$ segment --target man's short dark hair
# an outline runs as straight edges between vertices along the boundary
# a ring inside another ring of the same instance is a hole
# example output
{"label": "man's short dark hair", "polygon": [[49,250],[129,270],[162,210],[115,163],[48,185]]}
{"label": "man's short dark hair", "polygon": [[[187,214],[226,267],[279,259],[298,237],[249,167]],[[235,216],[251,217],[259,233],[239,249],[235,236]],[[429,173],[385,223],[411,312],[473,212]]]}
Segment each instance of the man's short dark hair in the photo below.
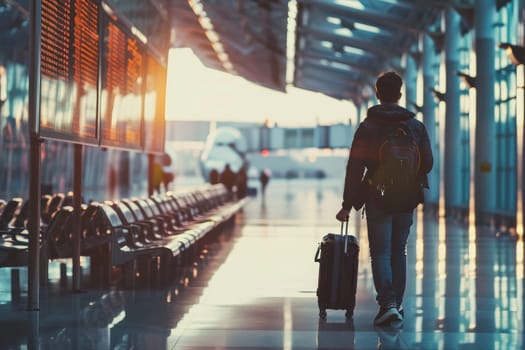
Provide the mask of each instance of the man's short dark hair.
{"label": "man's short dark hair", "polygon": [[381,73],[376,81],[376,89],[377,97],[383,102],[397,102],[401,95],[401,88],[403,83],[402,79],[396,72],[392,71]]}

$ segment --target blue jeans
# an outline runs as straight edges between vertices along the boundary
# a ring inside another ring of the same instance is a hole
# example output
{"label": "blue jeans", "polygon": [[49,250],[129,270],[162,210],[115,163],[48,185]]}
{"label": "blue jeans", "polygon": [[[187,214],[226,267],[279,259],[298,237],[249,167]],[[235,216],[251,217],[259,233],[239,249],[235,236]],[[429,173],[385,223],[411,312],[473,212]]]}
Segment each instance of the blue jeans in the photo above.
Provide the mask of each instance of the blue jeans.
{"label": "blue jeans", "polygon": [[374,199],[369,199],[366,204],[366,212],[369,244],[373,277],[375,287],[377,294],[376,300],[381,307],[400,306],[403,300],[406,282],[406,246],[409,233],[413,220],[413,211],[404,213],[390,214],[385,212],[375,203]]}

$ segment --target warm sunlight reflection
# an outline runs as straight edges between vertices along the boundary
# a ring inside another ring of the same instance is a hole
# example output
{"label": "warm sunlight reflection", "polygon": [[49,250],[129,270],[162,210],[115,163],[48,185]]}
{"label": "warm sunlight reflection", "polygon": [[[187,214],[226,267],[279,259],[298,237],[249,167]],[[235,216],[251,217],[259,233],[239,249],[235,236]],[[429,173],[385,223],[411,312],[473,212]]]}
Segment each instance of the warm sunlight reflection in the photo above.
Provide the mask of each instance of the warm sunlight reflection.
{"label": "warm sunlight reflection", "polygon": [[[358,239],[360,247],[359,262],[359,275],[372,275],[369,253],[368,231],[367,226],[366,219],[362,218],[362,211],[360,212],[356,212],[355,221],[356,232],[359,232]],[[372,291],[374,287],[373,282],[371,279],[366,282],[370,283],[364,287]]]}
{"label": "warm sunlight reflection", "polygon": [[[475,164],[476,120],[476,92],[475,88],[470,88],[469,91],[470,104],[469,109],[469,131],[470,171],[469,202],[468,235],[468,248],[467,279],[467,297],[466,299],[467,307],[461,310],[466,310],[468,323],[468,330],[476,329],[476,279],[477,271],[476,266],[477,250],[476,241],[477,237],[476,220],[475,189]],[[471,66],[475,66],[475,57],[471,62]],[[471,67],[471,72],[475,71]]]}
{"label": "warm sunlight reflection", "polygon": [[469,330],[475,329],[476,325],[476,280],[477,272],[476,265],[477,251],[476,240],[477,232],[475,224],[472,220],[472,218],[469,218],[468,235],[468,270],[467,274],[468,286],[467,290],[468,295],[467,299],[468,301],[469,307],[466,308],[468,314],[467,318],[470,322],[468,326]]}
{"label": "warm sunlight reflection", "polygon": [[445,123],[446,105],[444,101],[440,101],[438,107],[437,113],[438,117],[438,138],[439,142],[438,147],[439,153],[437,156],[438,160],[439,182],[439,198],[438,207],[439,205],[438,213],[439,217],[444,217],[446,213],[445,204],[445,169],[444,165],[445,151]]}
{"label": "warm sunlight reflection", "polygon": [[283,328],[283,350],[291,350],[293,342],[293,323],[292,310],[290,298],[286,298],[283,308],[283,317],[284,323]]}
{"label": "warm sunlight reflection", "polygon": [[469,113],[469,119],[470,123],[469,128],[469,137],[470,145],[469,143],[470,159],[470,175],[469,198],[469,242],[475,239],[476,208],[475,203],[475,155],[476,125],[476,92],[475,88],[470,88],[469,93],[470,100]]}
{"label": "warm sunlight reflection", "polygon": [[[301,256],[287,262],[286,267],[282,266],[278,257],[285,257],[289,255],[289,246],[293,246],[296,239],[292,237],[289,239],[279,238],[283,244],[276,245],[272,238],[273,234],[282,234],[274,227],[262,227],[257,229],[263,238],[244,237],[238,241],[225,262],[209,282],[208,286],[201,298],[201,304],[209,304],[236,305],[249,303],[258,298],[293,296],[294,298],[301,297],[310,298],[311,294],[297,292],[303,290],[314,290],[318,266],[311,257],[315,244],[308,243],[303,247],[298,247]],[[303,275],[293,279],[288,278],[294,275],[293,271],[305,271],[313,277],[305,285]],[[304,262],[312,260],[312,264],[305,268]],[[240,283],[240,277],[245,283]],[[288,275],[285,271],[289,271]]]}
{"label": "warm sunlight reflection", "polygon": [[[416,243],[416,265],[415,269],[416,271],[416,282],[415,287],[416,291],[416,295],[422,295],[423,291],[423,279],[424,275],[423,271],[424,267],[424,213],[423,208],[419,207],[416,211]],[[416,337],[416,341],[421,341],[420,337],[423,324],[422,323],[423,318],[419,315],[416,318],[415,323]],[[418,310],[422,309],[423,302],[423,298],[416,298],[415,303]]]}
{"label": "warm sunlight reflection", "polygon": [[[516,269],[517,279],[522,280],[523,280],[524,276],[524,244],[522,236],[518,241],[516,247],[516,262],[517,264]],[[521,286],[521,282],[519,285]]]}
{"label": "warm sunlight reflection", "polygon": [[[311,299],[314,295],[317,284],[318,264],[313,261],[313,255],[316,247],[314,238],[318,239],[321,232],[336,232],[337,227],[313,226],[309,229],[304,228],[296,235],[290,235],[290,226],[245,225],[243,236],[237,240],[218,270],[213,273],[196,304],[191,305],[172,331],[169,337],[171,341],[176,341],[186,329],[190,329],[200,322],[205,322],[206,325],[219,325],[231,322],[232,315],[230,306],[247,307],[269,305],[278,302],[281,307],[279,321],[282,315],[282,349],[292,349],[294,341],[294,303],[300,298]],[[290,247],[296,248],[293,259],[289,259],[290,255]],[[305,235],[311,235],[313,239],[299,239]],[[312,202],[305,199],[304,202]]]}
{"label": "warm sunlight reflection", "polygon": [[7,95],[7,71],[5,67],[6,66],[0,65],[0,101],[6,101],[8,96]]}
{"label": "warm sunlight reflection", "polygon": [[267,118],[271,125],[277,123],[281,126],[312,126],[318,124],[326,124],[347,123],[350,117],[356,115],[357,111],[353,103],[334,99],[322,94],[291,87],[287,88],[287,93],[280,92],[265,88],[250,82],[240,77],[204,67],[190,49],[171,49],[169,55],[166,104],[166,120],[238,121],[263,123]]}
{"label": "warm sunlight reflection", "polygon": [[[418,106],[423,106],[424,102],[424,93],[425,89],[424,88],[424,79],[423,70],[419,69],[417,76],[417,80],[416,83],[417,87],[416,92],[416,102]],[[416,116],[418,120],[422,122],[423,120],[423,116],[421,112],[418,112]]]}
{"label": "warm sunlight reflection", "polygon": [[[416,224],[416,277],[418,281],[421,281],[423,277],[423,268],[424,240],[424,236],[423,232],[424,228],[424,224],[423,222],[424,218],[423,213],[424,215],[423,208],[419,207],[416,212],[417,217]],[[420,291],[419,287],[417,291]]]}
{"label": "warm sunlight reflection", "polygon": [[446,253],[447,255],[446,246],[446,222],[444,217],[440,217],[438,221],[438,275],[440,279],[446,279]]}
{"label": "warm sunlight reflection", "polygon": [[[516,245],[516,299],[517,301],[515,306],[517,315],[523,315],[523,305],[522,301],[524,297],[523,287],[524,273],[524,247],[523,236],[520,236]],[[520,317],[518,323],[519,321],[519,329],[523,330],[524,326],[523,324],[524,320]]]}
{"label": "warm sunlight reflection", "polygon": [[[516,109],[517,150],[518,148],[517,167],[517,179],[523,179],[523,162],[524,132],[525,110],[525,66],[520,64],[517,68],[517,74]],[[517,201],[516,224],[516,232],[519,238],[523,240],[523,181],[517,181]]]}
{"label": "warm sunlight reflection", "polygon": [[445,314],[445,300],[444,296],[446,295],[446,279],[447,275],[446,271],[447,263],[446,265],[447,259],[446,230],[446,221],[445,217],[439,217],[438,222],[438,279],[435,292],[435,297],[437,309],[437,314],[438,320],[444,320],[446,315]]}

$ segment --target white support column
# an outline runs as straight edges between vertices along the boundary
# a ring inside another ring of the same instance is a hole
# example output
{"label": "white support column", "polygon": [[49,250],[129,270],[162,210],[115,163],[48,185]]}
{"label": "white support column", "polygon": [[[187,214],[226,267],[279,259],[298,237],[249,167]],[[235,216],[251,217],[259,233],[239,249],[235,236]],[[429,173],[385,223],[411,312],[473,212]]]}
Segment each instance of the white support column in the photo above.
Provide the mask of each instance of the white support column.
{"label": "white support column", "polygon": [[434,166],[428,177],[430,187],[425,198],[425,203],[436,205],[439,203],[439,176],[440,172],[439,155],[439,149],[438,145],[439,139],[436,124],[436,103],[430,89],[435,88],[436,80],[436,71],[434,65],[435,51],[433,42],[428,34],[423,34],[423,62],[422,66],[423,72],[423,88],[424,92],[423,101],[423,122],[427,128],[434,157]]}
{"label": "white support column", "polygon": [[496,151],[495,114],[495,52],[496,48],[494,36],[494,16],[496,12],[495,0],[476,0],[475,9],[476,60],[477,79],[476,124],[475,177],[475,200],[476,216],[478,223],[488,224],[495,210],[496,190],[496,173],[497,167],[495,155]]}
{"label": "white support column", "polygon": [[405,85],[406,108],[410,110],[415,112],[413,104],[417,103],[417,63],[411,55],[407,54],[406,57]]}
{"label": "white support column", "polygon": [[445,179],[444,183],[445,207],[447,216],[460,207],[461,191],[461,152],[458,151],[461,149],[460,80],[457,74],[460,65],[459,48],[460,24],[460,16],[453,8],[449,7],[446,11],[445,51],[446,63],[446,107],[445,130],[445,142],[444,169]]}

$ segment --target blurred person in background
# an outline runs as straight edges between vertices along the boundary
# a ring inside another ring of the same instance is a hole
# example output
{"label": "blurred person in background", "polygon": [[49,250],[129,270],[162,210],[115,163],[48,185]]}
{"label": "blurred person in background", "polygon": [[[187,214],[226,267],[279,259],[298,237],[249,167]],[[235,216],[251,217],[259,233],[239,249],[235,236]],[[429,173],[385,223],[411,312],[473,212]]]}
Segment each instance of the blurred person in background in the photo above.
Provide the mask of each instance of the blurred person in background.
{"label": "blurred person in background", "polygon": [[261,185],[261,190],[263,197],[265,194],[266,186],[267,186],[270,179],[270,173],[269,169],[265,169],[261,170],[259,178]]}
{"label": "blurred person in background", "polygon": [[225,185],[229,192],[233,192],[233,187],[236,181],[236,174],[231,170],[230,165],[231,164],[227,163],[223,171],[220,175],[219,182]]}

